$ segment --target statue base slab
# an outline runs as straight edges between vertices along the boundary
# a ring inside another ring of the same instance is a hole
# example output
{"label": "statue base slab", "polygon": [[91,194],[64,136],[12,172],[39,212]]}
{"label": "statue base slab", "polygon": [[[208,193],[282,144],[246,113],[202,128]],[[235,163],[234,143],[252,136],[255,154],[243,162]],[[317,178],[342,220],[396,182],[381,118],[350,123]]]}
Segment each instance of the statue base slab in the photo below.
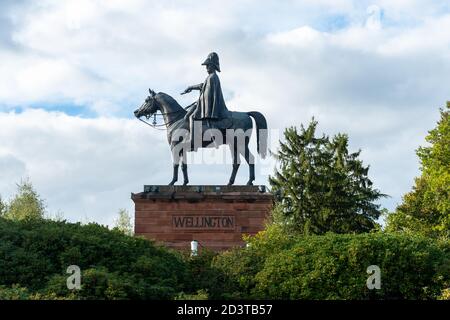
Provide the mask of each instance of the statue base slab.
{"label": "statue base slab", "polygon": [[242,236],[246,234],[253,235],[264,229],[265,221],[269,217],[273,202],[273,197],[264,186],[233,186],[211,185],[184,186],[146,185],[142,193],[130,194],[135,204],[135,235],[142,236],[172,248],[190,250],[190,242],[194,240],[198,241],[200,250],[206,248],[218,251],[245,245]]}

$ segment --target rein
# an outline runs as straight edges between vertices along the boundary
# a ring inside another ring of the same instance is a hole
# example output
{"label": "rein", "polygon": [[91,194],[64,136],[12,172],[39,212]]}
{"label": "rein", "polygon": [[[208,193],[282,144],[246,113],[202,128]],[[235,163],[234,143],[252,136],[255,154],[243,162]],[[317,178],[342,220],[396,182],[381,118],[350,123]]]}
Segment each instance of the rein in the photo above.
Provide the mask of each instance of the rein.
{"label": "rein", "polygon": [[160,114],[156,114],[156,112],[152,115],[147,115],[146,118],[148,119],[152,116],[154,116],[153,124],[151,124],[146,121],[139,118],[138,119],[147,125],[153,128],[153,129],[160,130],[162,131],[167,129],[168,128],[161,129],[158,127],[166,127],[171,125],[176,122],[180,120],[180,118],[178,118],[174,120],[167,123],[162,124],[158,125],[156,123],[156,116],[162,116],[180,113],[181,112],[187,109],[189,107],[193,105],[194,103],[189,106],[185,108],[184,109],[184,110],[180,110],[176,111],[163,113],[161,112]]}
{"label": "rein", "polygon": [[[170,121],[170,122],[158,125],[156,123],[152,124],[140,118],[137,119],[140,120],[140,121],[153,128],[154,129],[163,131],[167,129],[166,128],[162,129],[159,128],[162,127],[166,127],[171,125],[176,122],[180,120],[180,118],[176,118],[175,120]],[[158,114],[155,113],[153,116],[161,116],[173,114],[176,114],[182,111],[183,110],[179,110],[177,111],[164,113]],[[152,116],[146,116],[147,119]]]}
{"label": "rein", "polygon": [[170,112],[158,114],[155,113],[154,115],[159,116],[169,115],[172,114],[176,114],[184,110],[179,110],[177,111]]}
{"label": "rein", "polygon": [[144,120],[140,118],[138,118],[138,120],[155,129],[159,130],[163,130],[165,129],[160,129],[156,127],[156,125],[151,124]]}

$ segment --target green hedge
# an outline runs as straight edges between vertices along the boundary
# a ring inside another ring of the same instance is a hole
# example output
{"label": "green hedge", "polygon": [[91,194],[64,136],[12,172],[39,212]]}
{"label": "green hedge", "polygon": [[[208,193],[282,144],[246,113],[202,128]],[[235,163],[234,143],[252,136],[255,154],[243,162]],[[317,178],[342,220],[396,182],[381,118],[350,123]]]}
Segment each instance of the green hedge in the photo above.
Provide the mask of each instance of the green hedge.
{"label": "green hedge", "polygon": [[[0,283],[6,295],[8,289],[16,292],[13,286],[25,287],[27,290],[45,295],[69,296],[84,299],[120,299],[124,298],[141,299],[165,299],[174,297],[181,291],[190,289],[184,287],[187,275],[186,265],[180,254],[156,246],[148,240],[127,236],[117,231],[95,224],[85,225],[45,220],[13,221],[0,218]],[[77,265],[82,269],[83,288],[74,294],[68,291],[66,285],[66,270],[69,265]]]}
{"label": "green hedge", "polygon": [[[270,227],[268,230],[249,240],[250,246],[246,249],[237,249],[217,257],[213,263],[228,278],[227,297],[245,298],[300,299],[437,299],[449,284],[450,248],[449,243],[441,243],[424,237],[398,234],[375,233],[355,235],[345,235],[329,234],[322,236],[309,236],[289,237],[276,227]],[[370,265],[378,265],[381,270],[381,290],[369,290],[365,284],[369,275],[365,272]]]}
{"label": "green hedge", "polygon": [[[196,258],[156,246],[148,240],[124,235],[118,231],[94,224],[84,225],[46,220],[12,221],[0,218],[0,299],[215,299],[219,298],[306,299],[448,299],[450,283],[450,244],[418,236],[390,233],[377,233],[354,235],[290,236],[274,225],[248,240],[249,248],[240,248],[219,254],[205,252]],[[82,289],[78,291],[69,291],[66,286],[66,268],[73,263],[82,269]],[[367,290],[366,283],[368,276],[366,270],[369,265],[378,265],[381,270],[381,290]]]}

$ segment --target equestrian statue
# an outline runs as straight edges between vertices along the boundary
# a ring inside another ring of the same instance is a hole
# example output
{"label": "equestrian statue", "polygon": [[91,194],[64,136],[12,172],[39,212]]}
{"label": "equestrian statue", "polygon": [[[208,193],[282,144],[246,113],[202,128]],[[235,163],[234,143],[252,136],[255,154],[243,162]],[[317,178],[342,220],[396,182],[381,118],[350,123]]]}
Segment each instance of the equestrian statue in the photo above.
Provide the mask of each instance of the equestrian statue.
{"label": "equestrian statue", "polygon": [[[249,148],[249,142],[253,128],[252,117],[256,123],[257,152],[264,159],[267,153],[267,123],[264,115],[257,111],[245,112],[228,111],[223,96],[220,81],[216,72],[220,72],[219,58],[216,52],[212,52],[202,64],[206,66],[208,75],[205,82],[187,87],[181,94],[186,94],[196,90],[200,92],[198,100],[185,108],[181,107],[174,98],[162,92],[157,93],[149,89],[150,94],[140,108],[133,113],[140,120],[151,125],[140,118],[144,116],[148,119],[159,111],[163,117],[173,161],[173,177],[169,185],[174,185],[178,179],[178,174],[180,163],[184,178],[183,185],[187,185],[189,181],[187,170],[187,159],[186,152],[196,151],[200,148],[217,148],[221,145],[229,145],[233,162],[233,168],[228,184],[233,186],[242,156],[249,165],[249,179],[246,185],[252,185],[255,178],[255,159]],[[152,126],[156,127],[156,119]]]}

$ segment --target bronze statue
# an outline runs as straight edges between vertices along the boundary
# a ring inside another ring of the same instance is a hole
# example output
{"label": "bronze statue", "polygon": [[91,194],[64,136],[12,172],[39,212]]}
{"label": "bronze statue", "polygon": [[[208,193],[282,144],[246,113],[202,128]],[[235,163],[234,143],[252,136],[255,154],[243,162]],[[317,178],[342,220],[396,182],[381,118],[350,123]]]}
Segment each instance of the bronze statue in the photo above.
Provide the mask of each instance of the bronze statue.
{"label": "bronze statue", "polygon": [[173,165],[173,178],[169,185],[173,185],[178,179],[178,169],[181,162],[184,181],[184,185],[189,184],[186,160],[186,151],[197,151],[198,148],[217,147],[225,144],[229,146],[233,161],[233,170],[228,185],[233,185],[240,163],[240,156],[243,155],[249,165],[249,179],[246,185],[252,185],[255,178],[255,171],[254,156],[250,151],[248,145],[251,135],[253,126],[251,116],[255,120],[257,132],[257,151],[264,158],[267,152],[267,123],[265,117],[260,113],[255,111],[249,112],[232,112],[227,109],[223,96],[219,79],[216,71],[220,72],[219,58],[216,52],[209,54],[204,63],[207,69],[208,75],[204,83],[188,87],[182,94],[186,94],[194,90],[200,90],[200,96],[196,102],[186,108],[182,108],[173,98],[163,92],[157,93],[149,89],[150,94],[141,107],[134,112],[135,116],[139,119],[143,116],[148,118],[160,111],[164,119],[164,125],[167,130],[167,138],[172,151]]}
{"label": "bronze statue", "polygon": [[217,121],[229,117],[229,112],[225,104],[222,92],[219,78],[215,71],[220,72],[219,56],[213,51],[202,64],[206,66],[208,76],[204,82],[196,85],[190,86],[181,94],[185,94],[190,92],[193,90],[200,90],[200,95],[196,103],[193,104],[185,116],[185,120],[189,121],[190,139],[192,142],[194,135],[194,120],[204,120],[209,128],[213,128]]}
{"label": "bronze statue", "polygon": [[195,107],[187,116],[193,115],[195,119],[220,119],[228,116],[228,111],[223,97],[219,78],[215,71],[220,72],[219,58],[217,54],[214,52],[210,54],[202,65],[205,65],[208,73],[208,76],[204,82],[200,84],[188,87],[182,94],[186,94],[194,90],[200,90],[201,94]]}

